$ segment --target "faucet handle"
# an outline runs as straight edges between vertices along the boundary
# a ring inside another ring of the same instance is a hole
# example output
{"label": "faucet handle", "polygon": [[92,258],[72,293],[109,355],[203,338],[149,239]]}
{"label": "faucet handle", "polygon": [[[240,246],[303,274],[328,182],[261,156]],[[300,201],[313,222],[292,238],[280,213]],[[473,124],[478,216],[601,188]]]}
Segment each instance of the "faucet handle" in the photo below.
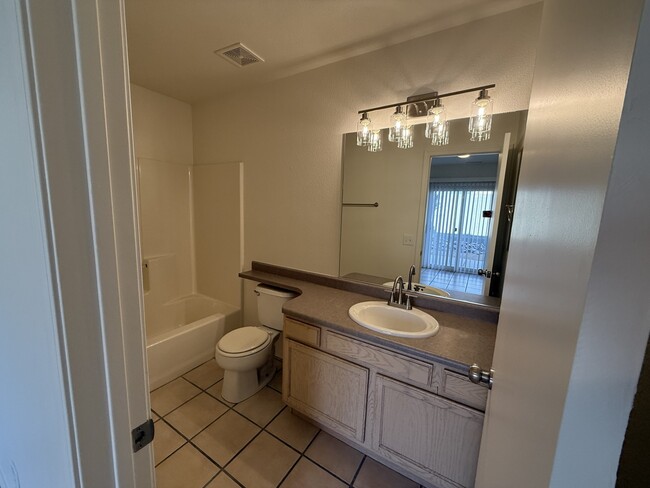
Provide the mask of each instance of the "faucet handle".
{"label": "faucet handle", "polygon": [[410,299],[415,298],[419,295],[413,292],[405,291],[404,294],[406,297],[406,301],[405,303],[407,311],[412,309],[412,304]]}

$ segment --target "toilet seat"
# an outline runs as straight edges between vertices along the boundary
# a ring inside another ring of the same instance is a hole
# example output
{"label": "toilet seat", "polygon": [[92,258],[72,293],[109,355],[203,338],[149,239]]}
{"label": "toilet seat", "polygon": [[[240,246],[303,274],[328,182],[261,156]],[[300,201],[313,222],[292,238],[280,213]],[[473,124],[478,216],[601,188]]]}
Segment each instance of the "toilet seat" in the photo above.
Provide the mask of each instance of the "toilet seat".
{"label": "toilet seat", "polygon": [[264,349],[272,340],[271,335],[266,331],[258,327],[250,326],[246,326],[232,331],[227,334],[218,342],[217,347],[221,355],[228,357],[240,357],[252,355]]}

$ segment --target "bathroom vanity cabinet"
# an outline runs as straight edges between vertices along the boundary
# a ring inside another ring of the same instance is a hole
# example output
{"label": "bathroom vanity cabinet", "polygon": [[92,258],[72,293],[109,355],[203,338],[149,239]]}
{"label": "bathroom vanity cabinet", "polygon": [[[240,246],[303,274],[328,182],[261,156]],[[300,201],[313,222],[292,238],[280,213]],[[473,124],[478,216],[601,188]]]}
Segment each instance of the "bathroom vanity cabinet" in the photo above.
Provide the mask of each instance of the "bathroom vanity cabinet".
{"label": "bathroom vanity cabinet", "polygon": [[465,373],[436,362],[417,359],[326,328],[285,317],[283,348],[283,399],[293,409],[356,447],[427,486],[438,488],[474,486],[487,392],[485,388],[469,382]]}

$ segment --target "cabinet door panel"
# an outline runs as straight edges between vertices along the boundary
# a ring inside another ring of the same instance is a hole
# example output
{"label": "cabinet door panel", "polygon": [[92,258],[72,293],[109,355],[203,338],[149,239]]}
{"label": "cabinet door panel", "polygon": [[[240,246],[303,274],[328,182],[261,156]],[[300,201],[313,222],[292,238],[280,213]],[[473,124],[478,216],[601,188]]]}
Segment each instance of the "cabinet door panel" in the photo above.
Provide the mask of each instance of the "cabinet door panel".
{"label": "cabinet door panel", "polygon": [[291,340],[285,339],[285,364],[289,364],[285,371],[284,385],[286,385],[285,400],[287,404],[341,434],[363,442],[365,421],[368,381],[368,370]]}
{"label": "cabinet door panel", "polygon": [[483,414],[424,391],[378,375],[374,383],[376,401],[373,422],[372,448],[384,456],[427,479],[437,486],[446,487],[473,487],[476,471],[483,420]]}

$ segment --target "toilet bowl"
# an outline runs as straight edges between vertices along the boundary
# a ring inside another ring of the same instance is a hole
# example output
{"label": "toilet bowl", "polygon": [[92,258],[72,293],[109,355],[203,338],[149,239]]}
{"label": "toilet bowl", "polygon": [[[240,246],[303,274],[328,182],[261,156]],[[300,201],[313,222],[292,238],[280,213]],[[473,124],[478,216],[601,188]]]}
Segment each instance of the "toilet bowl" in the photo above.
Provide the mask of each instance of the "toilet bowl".
{"label": "toilet bowl", "polygon": [[226,400],[232,403],[241,402],[263,388],[273,377],[275,370],[273,359],[274,344],[278,339],[283,326],[282,304],[298,294],[259,284],[254,291],[257,297],[258,317],[264,326],[247,326],[236,329],[223,336],[216,346],[215,351],[215,360],[224,371],[224,378],[221,396]]}

